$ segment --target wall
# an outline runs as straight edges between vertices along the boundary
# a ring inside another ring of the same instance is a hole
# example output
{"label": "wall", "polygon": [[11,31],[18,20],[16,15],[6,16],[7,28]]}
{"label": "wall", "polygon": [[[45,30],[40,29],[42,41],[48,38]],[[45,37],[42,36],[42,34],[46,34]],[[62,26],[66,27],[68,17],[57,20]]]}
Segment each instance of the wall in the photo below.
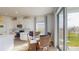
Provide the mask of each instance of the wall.
{"label": "wall", "polygon": [[48,31],[49,32],[52,34],[53,40],[54,38],[54,28],[55,22],[55,18],[53,14],[49,14],[47,17],[47,21]]}
{"label": "wall", "polygon": [[3,18],[3,27],[1,31],[0,29],[0,34],[7,33],[9,33],[13,26],[12,22],[11,18],[12,19],[11,17],[7,16],[2,16]]}
{"label": "wall", "polygon": [[28,31],[34,31],[34,17],[31,17],[24,19],[23,25],[25,25],[23,27]]}
{"label": "wall", "polygon": [[6,16],[4,16],[4,31],[7,33],[11,32],[12,28],[13,28],[13,24],[12,17]]}

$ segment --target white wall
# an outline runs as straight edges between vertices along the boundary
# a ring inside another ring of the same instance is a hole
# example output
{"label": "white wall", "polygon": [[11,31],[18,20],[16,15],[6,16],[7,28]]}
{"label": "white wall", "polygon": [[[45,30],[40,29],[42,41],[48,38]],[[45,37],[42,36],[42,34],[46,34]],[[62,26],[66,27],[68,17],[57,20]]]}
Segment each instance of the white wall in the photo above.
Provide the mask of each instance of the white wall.
{"label": "white wall", "polygon": [[23,26],[27,31],[29,30],[30,31],[34,31],[34,17],[31,17],[24,19]]}
{"label": "white wall", "polygon": [[49,32],[52,34],[53,40],[54,38],[54,28],[55,22],[55,18],[53,14],[49,14],[47,17],[47,19],[48,31]]}
{"label": "white wall", "polygon": [[7,33],[9,33],[13,27],[13,24],[11,19],[13,19],[11,17],[7,16],[3,16],[3,24],[4,28],[3,26],[2,30],[0,30],[0,34]]}
{"label": "white wall", "polygon": [[4,16],[4,29],[6,33],[12,32],[11,31],[13,27],[12,17]]}

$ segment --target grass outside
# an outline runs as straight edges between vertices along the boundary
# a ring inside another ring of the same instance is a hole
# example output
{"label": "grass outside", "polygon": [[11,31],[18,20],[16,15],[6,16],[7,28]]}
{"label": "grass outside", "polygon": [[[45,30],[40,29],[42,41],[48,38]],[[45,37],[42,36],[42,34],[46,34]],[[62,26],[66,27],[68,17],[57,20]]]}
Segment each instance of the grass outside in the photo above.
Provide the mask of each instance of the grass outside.
{"label": "grass outside", "polygon": [[72,46],[79,47],[79,34],[73,33],[68,33],[68,41],[67,46]]}

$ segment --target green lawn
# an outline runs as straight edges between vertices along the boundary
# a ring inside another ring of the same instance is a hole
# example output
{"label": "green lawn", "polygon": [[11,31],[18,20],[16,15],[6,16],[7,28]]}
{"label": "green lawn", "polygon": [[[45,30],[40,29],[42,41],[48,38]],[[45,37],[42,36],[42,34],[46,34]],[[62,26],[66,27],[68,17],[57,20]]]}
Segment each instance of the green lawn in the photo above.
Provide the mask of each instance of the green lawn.
{"label": "green lawn", "polygon": [[68,33],[68,41],[67,45],[70,46],[77,46],[75,47],[79,46],[79,34],[72,33]]}

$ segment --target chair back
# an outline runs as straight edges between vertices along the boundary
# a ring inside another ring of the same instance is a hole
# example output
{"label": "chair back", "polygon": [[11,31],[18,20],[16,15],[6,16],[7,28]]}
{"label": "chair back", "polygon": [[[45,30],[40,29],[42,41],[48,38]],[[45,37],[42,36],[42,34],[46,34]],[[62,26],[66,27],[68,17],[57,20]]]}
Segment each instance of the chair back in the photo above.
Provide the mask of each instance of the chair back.
{"label": "chair back", "polygon": [[40,48],[47,47],[49,46],[50,41],[50,37],[47,35],[43,35],[45,36],[40,36],[40,39],[39,44]]}

